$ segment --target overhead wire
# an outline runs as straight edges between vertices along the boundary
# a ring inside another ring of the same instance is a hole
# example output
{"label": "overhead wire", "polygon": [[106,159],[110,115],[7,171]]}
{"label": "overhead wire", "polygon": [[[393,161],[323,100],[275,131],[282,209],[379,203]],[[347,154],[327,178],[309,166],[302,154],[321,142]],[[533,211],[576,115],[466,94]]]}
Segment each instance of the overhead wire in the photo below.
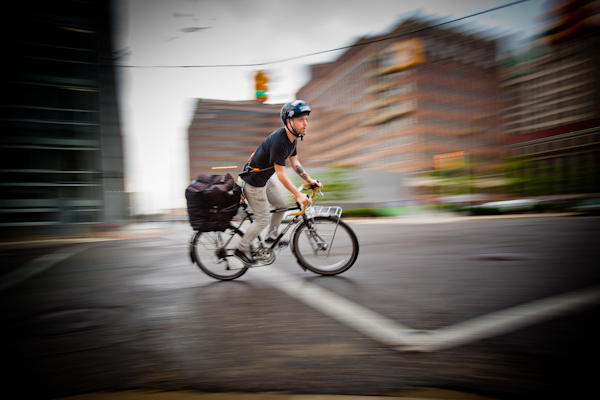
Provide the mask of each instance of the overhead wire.
{"label": "overhead wire", "polygon": [[175,65],[171,66],[167,65],[150,66],[128,65],[123,65],[115,64],[116,67],[135,68],[221,68],[244,67],[257,67],[281,63],[328,53],[352,48],[389,40],[413,34],[463,20],[523,3],[531,0],[519,0],[510,3],[489,9],[441,23],[407,32],[369,41],[311,53],[301,55],[292,57],[258,63],[236,64],[220,64],[198,65]]}

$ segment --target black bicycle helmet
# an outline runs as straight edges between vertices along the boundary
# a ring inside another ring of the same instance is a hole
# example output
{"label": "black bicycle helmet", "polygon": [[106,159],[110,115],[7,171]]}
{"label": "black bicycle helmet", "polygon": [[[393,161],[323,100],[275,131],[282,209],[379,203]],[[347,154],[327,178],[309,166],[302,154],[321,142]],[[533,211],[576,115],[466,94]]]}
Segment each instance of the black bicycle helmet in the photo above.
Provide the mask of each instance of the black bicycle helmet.
{"label": "black bicycle helmet", "polygon": [[[287,120],[293,117],[304,115],[310,115],[311,110],[307,103],[301,100],[296,100],[291,102],[285,103],[281,110],[280,114],[283,123],[287,128]],[[298,134],[291,125],[288,128],[292,134],[303,139],[303,135]]]}

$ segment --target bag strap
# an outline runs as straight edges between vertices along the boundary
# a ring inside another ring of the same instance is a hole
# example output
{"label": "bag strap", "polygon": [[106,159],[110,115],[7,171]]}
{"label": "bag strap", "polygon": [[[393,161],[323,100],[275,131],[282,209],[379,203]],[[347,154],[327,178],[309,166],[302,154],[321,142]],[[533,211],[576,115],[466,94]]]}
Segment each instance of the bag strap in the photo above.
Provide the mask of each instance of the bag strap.
{"label": "bag strap", "polygon": [[[274,166],[267,167],[262,169],[256,168],[251,167],[250,164],[255,154],[255,152],[253,152],[245,165],[242,170],[240,174],[240,175],[245,174],[251,172],[261,172],[269,170],[274,168]],[[286,159],[292,156],[292,155],[296,149],[297,141],[297,139],[294,140],[294,145],[292,150],[288,157],[286,157]]]}

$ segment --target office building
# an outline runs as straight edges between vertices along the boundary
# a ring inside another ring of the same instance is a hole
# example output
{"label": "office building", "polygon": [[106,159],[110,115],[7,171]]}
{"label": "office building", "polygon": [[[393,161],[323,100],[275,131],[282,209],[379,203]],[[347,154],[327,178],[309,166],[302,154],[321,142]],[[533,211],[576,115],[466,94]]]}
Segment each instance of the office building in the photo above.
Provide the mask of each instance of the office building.
{"label": "office building", "polygon": [[597,19],[600,8],[600,2],[580,1],[548,2],[546,11],[540,15],[540,20],[545,22],[532,49],[505,60],[501,76],[504,105],[503,114],[503,131],[506,136],[505,158],[517,167],[512,176],[524,182],[519,189],[523,195],[557,195],[591,193],[600,193],[600,52],[600,36]]}
{"label": "office building", "polygon": [[434,157],[441,155],[460,154],[463,160],[455,165],[464,165],[465,156],[484,174],[496,166],[500,155],[496,118],[499,111],[496,59],[496,43],[479,35],[467,33],[449,28],[431,27],[435,23],[410,17],[388,33],[360,39],[333,62],[311,66],[311,80],[297,92],[297,98],[307,101],[313,109],[310,120],[311,139],[305,143],[306,167],[344,167],[357,169],[417,173],[434,170]]}
{"label": "office building", "polygon": [[117,95],[116,71],[113,66],[114,50],[112,40],[113,2],[90,0],[75,1],[56,0],[48,1],[8,2],[3,9],[4,21],[2,25],[3,61],[0,152],[1,193],[0,198],[0,233],[3,238],[26,236],[71,235],[89,232],[100,225],[121,223],[127,216],[128,201],[124,189],[123,151]]}
{"label": "office building", "polygon": [[201,174],[209,175],[230,173],[235,176],[241,169],[258,146],[270,133],[283,126],[279,114],[283,104],[266,104],[255,101],[226,101],[220,100],[198,99],[195,113],[188,129],[190,181]]}

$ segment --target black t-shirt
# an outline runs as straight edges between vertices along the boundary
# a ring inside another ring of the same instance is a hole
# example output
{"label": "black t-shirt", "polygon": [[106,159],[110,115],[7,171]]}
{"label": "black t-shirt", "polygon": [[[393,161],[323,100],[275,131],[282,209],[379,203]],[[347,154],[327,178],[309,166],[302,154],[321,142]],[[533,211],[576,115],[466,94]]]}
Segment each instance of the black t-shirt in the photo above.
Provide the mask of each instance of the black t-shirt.
{"label": "black t-shirt", "polygon": [[270,168],[265,171],[255,172],[249,172],[241,175],[242,179],[252,186],[261,187],[265,187],[269,179],[275,171],[272,167],[276,164],[284,166],[288,157],[297,155],[296,146],[297,138],[292,143],[288,138],[285,128],[280,128],[267,137],[256,150],[250,164],[252,168],[257,168],[261,169]]}

